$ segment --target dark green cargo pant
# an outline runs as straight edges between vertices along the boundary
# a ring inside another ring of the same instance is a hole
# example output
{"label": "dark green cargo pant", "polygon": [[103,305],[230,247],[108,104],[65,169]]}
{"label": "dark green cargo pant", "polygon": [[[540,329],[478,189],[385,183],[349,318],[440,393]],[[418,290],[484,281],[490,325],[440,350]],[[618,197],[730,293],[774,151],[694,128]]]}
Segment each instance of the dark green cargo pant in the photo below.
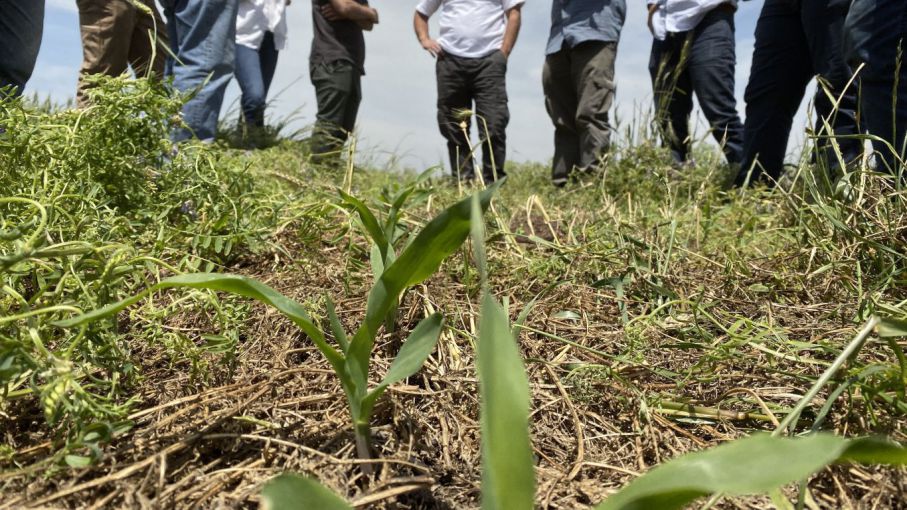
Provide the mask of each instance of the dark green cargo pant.
{"label": "dark green cargo pant", "polygon": [[609,122],[609,112],[615,95],[614,70],[617,44],[612,42],[589,41],[547,56],[543,73],[543,84],[548,112],[555,126],[555,152],[552,171],[552,180],[555,185],[562,186],[574,170],[585,171],[597,165],[604,154],[609,150],[612,127]]}
{"label": "dark green cargo pant", "polygon": [[337,157],[354,128],[361,100],[361,72],[353,63],[343,60],[333,62],[314,64],[311,68],[311,79],[315,88],[318,111],[311,142],[312,154],[318,157]]}

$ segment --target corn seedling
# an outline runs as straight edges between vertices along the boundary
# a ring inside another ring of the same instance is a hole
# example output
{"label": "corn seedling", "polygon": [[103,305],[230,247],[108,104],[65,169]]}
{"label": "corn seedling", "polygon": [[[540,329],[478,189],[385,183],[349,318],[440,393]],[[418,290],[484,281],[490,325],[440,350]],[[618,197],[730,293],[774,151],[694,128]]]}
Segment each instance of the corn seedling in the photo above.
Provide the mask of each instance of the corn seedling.
{"label": "corn seedling", "polygon": [[[435,314],[423,320],[408,337],[386,375],[376,387],[370,390],[368,379],[371,353],[382,322],[397,305],[399,297],[404,290],[429,278],[446,258],[457,250],[469,234],[473,202],[466,199],[442,212],[424,227],[398,258],[378,278],[369,295],[365,320],[352,338],[348,339],[334,312],[330,313],[331,328],[339,350],[328,342],[325,334],[312,320],[302,305],[254,279],[232,275],[206,274],[189,274],[166,279],[133,297],[80,316],[57,323],[63,327],[83,326],[115,314],[156,291],[169,288],[194,288],[226,292],[250,298],[275,308],[290,319],[311,339],[326,358],[339,378],[347,398],[353,422],[358,454],[365,459],[370,458],[370,418],[376,402],[389,386],[417,373],[433,350],[441,333],[442,315]],[[475,195],[485,210],[498,186],[493,186]]]}
{"label": "corn seedling", "polygon": [[[482,510],[529,510],[533,508],[535,478],[532,451],[529,434],[529,385],[521,357],[505,310],[492,295],[488,286],[483,215],[485,205],[477,195],[463,202],[469,207],[471,216],[471,235],[475,258],[482,286],[481,307],[478,344],[478,370],[481,405],[482,455]],[[262,492],[265,508],[275,510],[352,509],[349,504],[316,481],[290,474],[284,474],[269,482]]]}

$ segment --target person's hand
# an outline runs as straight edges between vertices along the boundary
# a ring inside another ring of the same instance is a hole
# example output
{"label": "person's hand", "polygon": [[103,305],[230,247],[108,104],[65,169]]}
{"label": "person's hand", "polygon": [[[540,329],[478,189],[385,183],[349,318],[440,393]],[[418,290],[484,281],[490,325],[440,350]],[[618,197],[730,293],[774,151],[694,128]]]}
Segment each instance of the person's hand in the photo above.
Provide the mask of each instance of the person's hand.
{"label": "person's hand", "polygon": [[431,54],[435,58],[436,58],[443,53],[443,50],[438,42],[429,38],[427,38],[420,41],[423,48]]}
{"label": "person's hand", "polygon": [[654,37],[655,33],[653,21],[654,15],[658,9],[658,5],[655,3],[648,5],[648,19],[647,23],[650,32]]}
{"label": "person's hand", "polygon": [[509,57],[512,52],[512,48],[501,47],[500,52],[504,55],[505,59],[509,59]]}
{"label": "person's hand", "polygon": [[326,20],[333,22],[335,21],[339,21],[344,19],[334,8],[330,2],[321,6],[321,11]]}
{"label": "person's hand", "polygon": [[379,24],[379,15],[377,9],[373,8],[371,8],[371,10],[373,15],[372,24]]}

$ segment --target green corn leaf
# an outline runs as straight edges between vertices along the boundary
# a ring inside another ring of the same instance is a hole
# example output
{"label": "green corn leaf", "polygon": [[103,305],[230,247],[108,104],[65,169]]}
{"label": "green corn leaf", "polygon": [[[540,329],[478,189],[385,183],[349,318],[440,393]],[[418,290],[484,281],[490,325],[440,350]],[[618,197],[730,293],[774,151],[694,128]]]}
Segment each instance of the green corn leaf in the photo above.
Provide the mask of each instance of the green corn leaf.
{"label": "green corn leaf", "polygon": [[739,495],[767,493],[785,485],[807,478],[830,464],[850,462],[902,465],[907,464],[907,449],[897,444],[878,439],[868,438],[851,440],[828,434],[819,434],[796,439],[773,437],[765,433],[724,444],[710,450],[685,455],[657,467],[634,481],[600,505],[597,510],[679,509],[699,498],[716,493]]}
{"label": "green corn leaf", "polygon": [[67,455],[63,458],[68,466],[75,468],[85,468],[90,466],[94,462],[90,457],[75,455]]}
{"label": "green corn leaf", "polygon": [[326,306],[332,333],[341,349],[345,354],[348,349],[349,341],[345,331],[336,313],[335,305],[329,296],[326,296]]}
{"label": "green corn leaf", "polygon": [[907,321],[888,318],[881,318],[877,328],[877,333],[880,337],[884,338],[907,337]]}
{"label": "green corn leaf", "polygon": [[[369,294],[365,320],[352,339],[346,362],[347,372],[363,395],[367,387],[368,367],[375,336],[388,313],[397,306],[397,301],[404,290],[425,280],[437,271],[443,261],[460,247],[470,231],[471,198],[467,198],[442,212],[424,227],[393,264],[386,269]],[[503,181],[499,181],[477,194],[483,211],[487,210],[492,197]]]}
{"label": "green corn leaf", "polygon": [[405,342],[381,383],[366,396],[362,404],[362,416],[369,416],[376,402],[389,386],[405,379],[413,375],[421,369],[429,355],[434,351],[441,333],[443,324],[443,315],[436,313],[424,319],[412,332]]}
{"label": "green corn leaf", "polygon": [[340,195],[344,202],[355,209],[358,214],[363,225],[375,244],[381,252],[383,260],[385,257],[388,244],[389,244],[384,231],[381,227],[377,219],[368,207],[360,200],[340,190]]}
{"label": "green corn leaf", "polygon": [[329,361],[346,387],[350,382],[344,371],[344,356],[326,342],[324,335],[311,319],[299,303],[284,296],[269,286],[250,278],[234,275],[200,273],[176,276],[166,279],[135,296],[76,317],[55,323],[55,325],[62,327],[71,327],[83,325],[115,314],[156,291],[171,288],[184,288],[205,289],[230,293],[253,299],[273,307],[285,315],[301,329],[316,345]]}
{"label": "green corn leaf", "polygon": [[351,506],[333,492],[314,480],[290,474],[284,474],[277,477],[266,484],[262,492],[263,510],[353,510]]}
{"label": "green corn leaf", "polygon": [[529,410],[530,394],[527,376],[506,312],[488,291],[484,223],[478,200],[474,200],[471,208],[472,218],[471,232],[476,263],[479,268],[483,289],[479,330],[477,364],[481,403],[482,453],[482,506],[483,510],[531,510],[534,505],[535,482],[532,449],[529,434]]}
{"label": "green corn leaf", "polygon": [[483,471],[482,510],[529,510],[533,508],[534,494],[534,465],[528,430],[529,402],[529,386],[520,355],[510,329],[508,319],[503,308],[488,293],[483,298],[479,328],[478,355],[478,372],[480,381]]}

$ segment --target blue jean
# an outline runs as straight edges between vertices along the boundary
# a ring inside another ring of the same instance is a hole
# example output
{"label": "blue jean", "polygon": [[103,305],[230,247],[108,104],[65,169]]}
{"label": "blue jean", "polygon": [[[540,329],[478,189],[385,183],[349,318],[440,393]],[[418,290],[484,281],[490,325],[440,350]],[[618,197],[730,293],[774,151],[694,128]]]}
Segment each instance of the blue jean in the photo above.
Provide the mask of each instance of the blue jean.
{"label": "blue jean", "polygon": [[741,164],[743,148],[743,127],[737,109],[735,94],[735,69],[736,65],[734,12],[731,8],[718,7],[707,14],[693,31],[669,34],[665,41],[654,40],[649,65],[656,105],[656,115],[665,143],[670,147],[673,159],[680,164],[689,158],[691,139],[689,129],[690,116],[693,109],[693,93],[697,97],[704,114],[711,125],[712,134],[721,146],[728,163],[735,166]]}
{"label": "blue jean", "polygon": [[247,126],[264,127],[264,115],[267,102],[267,97],[276,68],[279,53],[275,46],[273,32],[266,32],[258,50],[238,44],[236,46],[236,66],[235,75],[242,92],[241,103],[243,119]]}
{"label": "blue jean", "polygon": [[172,73],[174,86],[180,93],[188,93],[192,95],[183,108],[183,119],[188,128],[180,128],[171,136],[175,142],[195,137],[204,141],[211,141],[215,137],[219,115],[226,89],[232,77],[234,68],[235,26],[239,0],[164,0],[163,5],[167,19],[172,51],[177,56],[167,69]]}
{"label": "blue jean", "polygon": [[907,136],[907,62],[898,62],[899,43],[904,51],[902,60],[907,59],[907,0],[854,0],[845,24],[845,35],[847,54],[855,69],[862,63],[866,66],[860,71],[861,93],[861,112],[865,128],[873,135],[882,139],[893,148],[894,152],[881,144],[873,143],[880,158],[879,163],[893,173],[903,173],[903,169],[899,168],[895,154],[903,159],[905,155],[905,140]]}
{"label": "blue jean", "polygon": [[[846,88],[852,73],[843,56],[843,28],[848,5],[840,0],[766,0],[757,23],[751,73],[745,93],[746,117],[744,128],[744,162],[735,184],[744,185],[751,168],[753,180],[762,180],[770,184],[778,179],[782,172],[792,123],[810,81],[817,75],[827,85],[833,97],[842,97],[837,110],[821,86],[815,95],[816,133],[825,136],[835,135],[842,136],[859,134],[856,117],[857,96],[855,87]],[[862,154],[862,143],[857,140],[841,138],[837,141],[846,164],[855,160]],[[816,156],[831,169],[838,167],[832,144],[826,139],[818,139]],[[827,119],[834,133],[828,133],[823,119]]]}
{"label": "blue jean", "polygon": [[34,69],[42,38],[45,4],[44,0],[0,0],[0,89],[12,87],[12,95],[21,95],[26,83],[30,78]]}

